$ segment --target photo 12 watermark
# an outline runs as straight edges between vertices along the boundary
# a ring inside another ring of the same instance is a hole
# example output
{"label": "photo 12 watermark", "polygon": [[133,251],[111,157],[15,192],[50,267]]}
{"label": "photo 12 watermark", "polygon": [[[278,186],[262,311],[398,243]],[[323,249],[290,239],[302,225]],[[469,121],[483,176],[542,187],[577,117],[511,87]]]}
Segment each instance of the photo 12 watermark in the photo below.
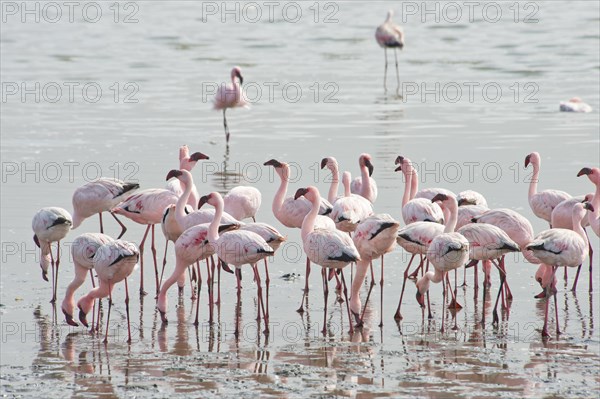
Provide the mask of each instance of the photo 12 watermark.
{"label": "photo 12 watermark", "polygon": [[135,82],[114,82],[110,83],[66,81],[56,82],[25,81],[15,82],[5,81],[1,83],[1,99],[2,103],[8,103],[14,101],[24,103],[57,103],[61,102],[94,104],[103,101],[126,104],[134,103],[139,103],[138,95],[140,90],[139,85]]}
{"label": "photo 12 watermark", "polygon": [[1,1],[0,8],[2,23],[45,23],[49,24],[64,23],[89,23],[94,24],[104,21],[110,21],[114,23],[139,23],[139,18],[140,3],[133,1],[117,2],[111,1]]}
{"label": "photo 12 watermark", "polygon": [[539,2],[524,1],[404,1],[400,3],[399,18],[402,23],[448,23],[452,24],[461,23],[471,23],[480,21],[487,23],[497,23],[503,20],[509,20],[515,23],[539,23],[540,6]]}
{"label": "photo 12 watermark", "polygon": [[340,3],[334,1],[322,2],[270,1],[255,2],[229,1],[203,1],[201,4],[201,11],[200,20],[204,23],[216,21],[222,23],[276,23],[274,22],[298,23],[303,20],[309,21],[313,23],[326,23],[330,24],[339,23],[338,16],[340,8]]}

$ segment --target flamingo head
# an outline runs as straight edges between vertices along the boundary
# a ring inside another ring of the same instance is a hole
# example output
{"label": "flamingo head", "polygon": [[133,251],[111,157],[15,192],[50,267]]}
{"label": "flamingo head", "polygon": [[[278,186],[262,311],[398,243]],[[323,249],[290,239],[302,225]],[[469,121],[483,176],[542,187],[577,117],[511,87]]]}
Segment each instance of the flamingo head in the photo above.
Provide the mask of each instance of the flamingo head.
{"label": "flamingo head", "polygon": [[335,157],[326,157],[321,160],[321,165],[320,163],[321,169],[322,169],[326,167],[333,171],[335,169],[336,171],[338,167],[338,163]]}
{"label": "flamingo head", "polygon": [[180,170],[175,169],[171,170],[170,170],[167,175],[166,178],[167,181],[171,179],[171,178],[175,178],[179,179],[183,174],[184,173]]}
{"label": "flamingo head", "polygon": [[299,197],[304,196],[308,193],[308,188],[299,188],[296,192],[294,196],[294,198],[296,201]]}
{"label": "flamingo head", "polygon": [[416,297],[417,301],[422,308],[426,307],[425,306],[425,302],[424,301],[427,288],[423,277],[417,281],[417,290]]}
{"label": "flamingo head", "polygon": [[534,164],[535,165],[539,165],[540,160],[540,156],[539,153],[535,152],[533,152],[526,156],[525,161],[525,167],[528,167],[530,163]]}
{"label": "flamingo head", "polygon": [[211,205],[216,208],[220,201],[222,204],[222,199],[221,195],[217,192],[212,192],[207,195],[201,197],[198,204],[198,209],[200,209],[204,204],[208,204]]}
{"label": "flamingo head", "polygon": [[387,14],[386,21],[391,21],[392,17],[393,17],[394,13],[393,9],[389,9],[391,10],[388,10]]}
{"label": "flamingo head", "polygon": [[209,158],[210,157],[200,152],[194,152],[189,158],[190,162],[196,162],[200,160],[208,160]]}
{"label": "flamingo head", "polygon": [[372,175],[374,168],[372,163],[371,162],[372,157],[368,154],[364,153],[359,158],[359,166],[363,167],[363,165],[367,167],[369,172],[369,176],[373,176]]}
{"label": "flamingo head", "polygon": [[442,202],[447,201],[449,197],[445,194],[439,193],[438,194],[434,196],[431,200],[432,203],[437,202]]}
{"label": "flamingo head", "polygon": [[593,193],[589,193],[585,195],[582,201],[582,203],[591,202],[594,196],[594,194]]}
{"label": "flamingo head", "polygon": [[283,164],[280,162],[274,159],[270,159],[272,160],[267,161],[262,165],[267,166],[273,166],[274,168],[278,168],[282,167]]}
{"label": "flamingo head", "polygon": [[584,208],[585,209],[591,211],[589,212],[594,212],[595,209],[594,208],[590,202],[585,202],[583,206]]}
{"label": "flamingo head", "polygon": [[231,78],[232,80],[236,78],[236,77],[239,79],[240,83],[240,85],[243,84],[243,78],[241,74],[241,70],[240,67],[237,66],[233,68],[231,72]]}
{"label": "flamingo head", "polygon": [[289,166],[288,164],[284,162],[280,162],[274,159],[272,159],[262,164],[265,166],[272,166],[276,169],[275,170],[282,180],[288,180],[289,178]]}
{"label": "flamingo head", "polygon": [[569,102],[574,103],[581,103],[584,101],[579,97],[574,97],[570,99],[569,98]]}
{"label": "flamingo head", "polygon": [[581,169],[577,175],[579,177],[583,175],[587,175],[591,182],[592,181],[596,185],[600,184],[600,169],[598,168],[592,168],[586,167]]}

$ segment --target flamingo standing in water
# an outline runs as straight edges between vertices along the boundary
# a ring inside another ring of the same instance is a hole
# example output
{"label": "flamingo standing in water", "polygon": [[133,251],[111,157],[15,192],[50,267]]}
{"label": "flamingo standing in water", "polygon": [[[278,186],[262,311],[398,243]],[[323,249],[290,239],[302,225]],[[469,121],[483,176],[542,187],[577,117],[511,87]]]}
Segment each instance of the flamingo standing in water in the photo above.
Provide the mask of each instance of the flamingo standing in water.
{"label": "flamingo standing in water", "polygon": [[596,187],[594,195],[592,199],[591,203],[595,211],[588,211],[588,222],[596,235],[600,237],[600,168],[593,168],[585,167],[580,170],[577,175],[579,177],[586,174],[589,179]]}
{"label": "flamingo standing in water", "polygon": [[351,333],[353,329],[347,295],[347,289],[342,269],[349,264],[359,260],[360,256],[351,238],[347,235],[335,229],[317,227],[315,223],[317,219],[321,197],[317,188],[313,186],[298,189],[294,197],[296,199],[303,196],[312,204],[310,212],[305,217],[302,226],[301,233],[304,251],[310,261],[319,265],[322,267],[322,276],[324,299],[324,317],[322,333],[325,335],[327,331],[326,323],[327,319],[328,281],[326,268],[335,269],[339,269],[341,274],[341,280],[343,287]]}
{"label": "flamingo standing in water", "polygon": [[[458,205],[455,197],[444,195],[446,194],[437,194],[431,201],[442,201],[446,207],[450,210],[450,217],[444,229],[443,233],[434,238],[429,247],[427,253],[428,260],[433,264],[435,271],[428,271],[424,275],[417,283],[417,292],[416,297],[419,304],[424,307],[423,295],[428,291],[430,282],[437,283],[441,281],[443,286],[443,301],[442,322],[441,331],[444,331],[446,288],[445,277],[448,271],[455,270],[465,265],[469,256],[469,242],[464,236],[458,233],[454,232],[457,220],[457,211]],[[454,329],[457,329],[455,317],[455,324]],[[455,298],[453,303],[457,304]]]}
{"label": "flamingo standing in water", "polygon": [[[588,202],[576,204],[573,208],[572,218],[573,230],[557,228],[546,230],[537,235],[527,248],[533,251],[534,255],[544,263],[552,267],[552,275],[549,281],[553,282],[556,271],[559,266],[576,267],[583,263],[588,253],[588,242],[587,237],[580,223],[586,215],[586,210],[594,211],[593,206]],[[556,293],[556,288],[554,284],[547,284],[546,291],[547,300],[545,308],[545,317],[542,332],[542,337],[548,337],[549,335],[547,328],[550,296],[554,296],[556,325],[556,335],[560,334]]]}
{"label": "flamingo standing in water", "polygon": [[151,247],[153,258],[155,272],[156,294],[159,290],[159,281],[155,242],[155,225],[161,223],[166,208],[178,202],[179,197],[171,191],[166,189],[146,189],[140,191],[126,199],[115,208],[113,208],[112,212],[123,215],[137,223],[147,226],[142,239],[139,245],[140,257],[140,295],[146,295],[144,288],[144,257],[143,257],[145,241],[150,230],[152,238]]}
{"label": "flamingo standing in water", "polygon": [[394,50],[395,61],[398,91],[399,87],[400,87],[397,52],[397,47],[402,51],[404,44],[404,33],[400,26],[397,25],[392,22],[393,10],[389,10],[385,22],[377,27],[375,35],[376,40],[380,47],[384,49],[385,60],[384,77],[384,88],[387,92],[387,87],[386,83],[387,77],[388,60],[387,53],[388,48],[393,48]]}
{"label": "flamingo standing in water", "polygon": [[[218,227],[222,219],[224,203],[220,193],[214,192],[200,198],[199,207],[206,202],[215,208],[215,216],[208,228],[208,240],[211,245],[215,247],[215,251],[222,262],[233,265],[239,270],[243,264],[250,264],[253,270],[258,292],[258,318],[260,318],[261,308],[265,324],[265,332],[269,331],[268,311],[265,311],[262,295],[262,290],[260,276],[257,268],[256,263],[265,258],[274,254],[274,251],[261,236],[251,231],[235,230],[219,236]],[[241,273],[235,273],[237,281],[238,307],[240,304],[241,296],[241,281],[240,277]],[[238,326],[239,318],[236,322],[235,336],[238,336],[239,332]]]}
{"label": "flamingo standing in water", "polygon": [[[396,238],[400,223],[392,218],[389,214],[377,214],[368,217],[360,222],[354,232],[352,239],[361,257],[361,261],[357,263],[357,270],[356,275],[352,283],[351,294],[351,310],[355,317],[357,323],[361,326],[364,312],[361,315],[361,304],[359,295],[360,289],[364,281],[368,266],[373,259],[381,257],[380,300],[380,322],[379,326],[383,327],[383,294],[384,272],[383,255],[394,250],[396,243]],[[365,303],[365,310],[375,281],[371,280],[371,285],[369,289]]]}
{"label": "flamingo standing in water", "polygon": [[357,194],[365,198],[374,204],[377,198],[378,192],[377,185],[374,179],[371,177],[374,169],[372,162],[371,163],[372,157],[368,154],[364,153],[359,156],[359,165],[361,176],[354,179],[350,186],[351,194]]}
{"label": "flamingo standing in water", "polygon": [[99,247],[96,252],[93,259],[93,266],[98,276],[99,284],[78,301],[79,315],[80,322],[86,327],[88,327],[87,316],[95,299],[109,296],[109,303],[106,332],[104,343],[108,342],[108,329],[110,318],[110,313],[112,306],[112,291],[116,283],[124,280],[126,297],[125,298],[126,312],[128,327],[128,343],[131,343],[131,333],[129,311],[129,299],[127,278],[133,271],[139,259],[140,253],[137,247],[132,243],[121,240],[116,240],[105,244]]}
{"label": "flamingo standing in water", "polygon": [[360,221],[365,219],[373,214],[373,207],[371,202],[365,198],[357,194],[351,194],[350,185],[351,177],[350,172],[346,171],[343,174],[342,180],[344,187],[345,196],[338,199],[333,206],[331,213],[331,217],[339,230],[350,233],[356,229]]}
{"label": "flamingo standing in water", "polygon": [[230,134],[226,118],[226,110],[229,108],[243,107],[248,108],[249,106],[242,89],[243,79],[240,68],[236,66],[231,71],[231,84],[222,84],[217,91],[214,101],[214,110],[223,110],[223,122],[227,146],[229,142]]}
{"label": "flamingo standing in water", "polygon": [[103,178],[96,180],[76,189],[72,197],[73,213],[73,229],[77,228],[85,219],[97,213],[99,215],[100,227],[100,233],[104,233],[102,217],[102,212],[109,212],[121,227],[121,232],[118,238],[121,238],[127,230],[125,225],[110,211],[139,188],[139,184],[131,182],[125,182],[117,179]]}
{"label": "flamingo standing in water", "polygon": [[[590,193],[584,196],[579,196],[570,198],[559,203],[553,210],[551,216],[551,224],[553,228],[561,228],[573,230],[572,219],[572,212],[573,208],[577,203],[588,202],[592,201],[594,195]],[[592,269],[593,249],[590,243],[589,248],[589,291],[592,292]],[[576,275],[571,290],[575,293],[581,268],[581,264],[577,269]],[[581,222],[583,229],[587,237],[587,232],[586,227],[589,225],[588,218],[584,218]]]}
{"label": "flamingo standing in water", "polygon": [[72,326],[78,326],[78,323],[73,319],[73,315],[75,308],[75,303],[74,296],[75,292],[85,281],[88,270],[94,287],[94,279],[92,270],[94,265],[93,259],[99,247],[103,245],[114,241],[110,236],[100,233],[84,233],[76,238],[71,245],[71,250],[74,267],[74,277],[72,281],[68,286],[61,307],[67,323]]}
{"label": "flamingo standing in water", "polygon": [[[52,266],[52,294],[51,303],[56,303],[56,293],[58,282],[58,272],[60,261],[60,242],[69,232],[73,223],[70,213],[63,208],[55,207],[47,207],[39,210],[34,216],[32,222],[32,228],[34,232],[33,239],[35,243],[41,250],[40,266],[42,270],[42,278],[48,282],[48,268]],[[52,255],[51,242],[57,242],[56,258]]]}

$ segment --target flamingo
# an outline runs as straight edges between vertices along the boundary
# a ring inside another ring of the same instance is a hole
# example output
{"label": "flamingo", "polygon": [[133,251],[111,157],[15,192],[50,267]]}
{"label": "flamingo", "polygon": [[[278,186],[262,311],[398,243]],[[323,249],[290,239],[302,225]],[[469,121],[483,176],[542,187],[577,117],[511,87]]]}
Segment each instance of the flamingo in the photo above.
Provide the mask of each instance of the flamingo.
{"label": "flamingo", "polygon": [[90,182],[76,189],[72,197],[73,213],[73,224],[72,229],[76,228],[87,218],[97,213],[100,221],[100,233],[104,233],[102,218],[102,212],[109,212],[121,227],[121,232],[118,238],[121,238],[127,230],[125,225],[121,222],[111,210],[139,188],[139,184],[131,182],[125,182],[117,179],[105,178],[101,178],[95,181]]}
{"label": "flamingo", "polygon": [[115,208],[112,209],[112,212],[123,215],[128,218],[139,224],[146,225],[146,229],[142,239],[139,245],[140,257],[140,286],[139,291],[142,296],[147,294],[144,289],[144,266],[143,257],[145,241],[150,230],[152,236],[151,249],[153,257],[155,273],[156,293],[158,293],[159,287],[159,282],[155,243],[155,224],[161,223],[165,208],[178,202],[179,197],[171,191],[166,189],[146,189],[140,191],[126,199]]}
{"label": "flamingo", "polygon": [[247,218],[251,218],[255,223],[256,221],[255,216],[259,209],[262,201],[262,196],[259,190],[253,187],[247,186],[238,186],[231,189],[224,197],[224,211],[235,218],[236,220],[241,221]]}
{"label": "flamingo", "polygon": [[214,100],[214,110],[223,110],[223,122],[227,144],[228,146],[230,134],[226,118],[226,110],[229,108],[234,108],[241,107],[248,108],[249,106],[242,88],[243,80],[240,68],[236,66],[231,71],[231,84],[222,84],[217,91]]}
{"label": "flamingo", "polygon": [[[448,271],[455,270],[462,266],[467,262],[469,255],[469,243],[465,237],[458,233],[454,232],[457,220],[457,211],[458,205],[455,197],[444,194],[437,194],[431,201],[442,201],[446,207],[450,210],[450,217],[444,229],[443,233],[434,238],[429,247],[427,253],[427,257],[434,267],[434,271],[428,271],[424,275],[417,283],[417,292],[416,297],[419,304],[424,308],[423,294],[428,291],[430,282],[438,283],[442,280],[443,290],[443,306],[445,306],[446,290],[446,285],[444,279]],[[443,311],[441,331],[444,332],[444,319],[445,311]],[[454,329],[457,329],[455,318],[455,324]]]}
{"label": "flamingo", "polygon": [[535,280],[539,283],[543,290],[542,292],[534,296],[534,298],[538,299],[546,297],[546,288],[548,284],[552,284],[556,287],[557,279],[555,275],[552,283],[550,280],[553,275],[552,270],[552,266],[541,263],[538,268],[535,274]]}
{"label": "flamingo", "polygon": [[530,181],[528,196],[529,204],[533,212],[537,217],[541,218],[550,223],[552,210],[561,202],[572,197],[564,191],[548,189],[543,191],[537,192],[537,187],[541,162],[540,156],[538,152],[533,152],[525,157],[525,168],[527,168],[530,163],[533,168],[533,174]]}
{"label": "flamingo", "polygon": [[[590,193],[584,196],[573,197],[563,201],[554,208],[551,215],[551,225],[555,228],[573,229],[572,220],[572,211],[575,204],[583,202],[588,202],[592,201],[594,195]],[[592,292],[592,269],[593,249],[590,243],[589,248],[589,291]],[[574,282],[571,289],[574,293],[576,290],[579,274],[582,266],[578,266]],[[584,218],[581,223],[587,237],[586,227],[589,225],[588,218]]]}
{"label": "flamingo", "polygon": [[[71,215],[65,209],[57,207],[47,207],[39,210],[34,216],[32,222],[32,228],[34,232],[33,239],[35,243],[41,250],[40,266],[42,270],[42,278],[48,282],[48,267],[52,266],[52,294],[51,303],[56,303],[56,293],[58,282],[58,272],[60,261],[60,242],[69,232],[73,223]],[[56,261],[52,253],[51,244],[57,241]]]}
{"label": "flamingo", "polygon": [[[190,227],[183,232],[175,241],[176,266],[172,274],[161,286],[157,299],[157,307],[163,323],[168,323],[166,312],[168,306],[167,293],[170,287],[176,282],[182,288],[185,278],[185,270],[194,263],[202,260],[207,259],[215,253],[214,246],[210,245],[207,238],[209,225],[208,222]],[[220,233],[239,227],[232,225],[219,226]],[[195,324],[198,325],[198,312],[197,310]],[[212,314],[212,304],[209,304]],[[210,277],[208,283],[210,289]],[[200,272],[198,263],[198,274]]]}
{"label": "flamingo", "polygon": [[600,168],[593,168],[585,167],[580,170],[577,175],[579,177],[587,174],[588,179],[595,185],[596,189],[593,197],[591,201],[594,211],[588,211],[588,222],[596,235],[600,236]]}
{"label": "flamingo", "polygon": [[327,317],[328,279],[326,273],[326,268],[335,269],[340,269],[341,277],[346,304],[351,334],[353,330],[348,303],[347,290],[342,269],[349,264],[360,260],[360,256],[351,238],[346,234],[334,229],[324,228],[319,228],[315,224],[318,215],[320,200],[320,194],[317,188],[313,186],[305,188],[301,188],[297,190],[294,198],[299,198],[303,196],[312,204],[310,212],[305,217],[302,226],[301,233],[304,251],[310,261],[319,265],[322,267],[322,276],[324,299],[324,317],[322,333],[325,335],[327,331],[326,323]]}
{"label": "flamingo", "polygon": [[[392,218],[390,214],[378,214],[367,217],[359,223],[353,235],[352,239],[360,255],[361,261],[357,263],[357,271],[351,287],[351,310],[358,324],[362,325],[363,314],[359,316],[361,307],[359,292],[364,280],[369,263],[376,258],[381,257],[380,300],[380,322],[379,326],[383,327],[383,292],[384,272],[383,255],[394,250],[396,243],[396,238],[400,223]],[[371,280],[371,285],[369,289],[365,303],[365,309],[368,302],[369,297],[374,284],[374,280]]]}
{"label": "flamingo", "polygon": [[359,222],[372,215],[373,213],[373,207],[371,202],[362,196],[355,194],[351,194],[350,185],[351,177],[350,172],[345,171],[343,174],[342,180],[345,192],[345,196],[338,199],[333,206],[331,213],[331,217],[339,230],[346,232],[351,232],[355,230]]}
{"label": "flamingo", "polygon": [[457,230],[464,226],[468,224],[472,223],[472,219],[476,217],[481,215],[489,210],[488,206],[480,205],[459,205],[458,209]]}
{"label": "flamingo", "polygon": [[374,179],[371,177],[374,169],[371,161],[372,157],[368,153],[364,153],[359,156],[359,165],[361,176],[354,179],[351,184],[350,189],[352,194],[357,194],[365,198],[374,204],[377,198],[378,192],[377,185]]}
{"label": "flamingo", "polygon": [[[179,169],[190,171],[192,170],[199,160],[208,160],[209,157],[199,152],[196,152],[190,155],[187,145],[180,146],[179,155],[180,164]],[[179,179],[172,179],[167,181],[166,188],[174,193],[179,197],[182,195],[186,187]],[[192,189],[187,202],[189,206],[191,206],[193,210],[197,210],[197,204],[200,196],[195,185],[192,182]]]}
{"label": "flamingo", "polygon": [[109,303],[106,332],[104,343],[108,342],[108,329],[110,318],[110,313],[112,306],[112,291],[115,284],[124,281],[126,294],[125,299],[126,311],[128,327],[128,343],[131,343],[131,333],[129,311],[129,299],[127,278],[131,275],[140,257],[140,252],[136,246],[132,243],[121,240],[116,240],[102,245],[97,250],[93,259],[93,266],[98,276],[99,284],[79,300],[77,305],[79,309],[79,320],[85,327],[89,327],[86,316],[89,312],[95,299],[109,296]]}
{"label": "flamingo", "polygon": [[559,109],[562,112],[568,112],[587,113],[592,112],[592,107],[584,102],[580,97],[574,97],[565,102],[560,102]]}
{"label": "flamingo", "polygon": [[71,251],[74,267],[74,277],[72,281],[68,286],[61,307],[67,323],[72,326],[78,326],[78,324],[73,318],[73,314],[75,307],[74,293],[84,283],[88,270],[93,283],[94,281],[92,272],[93,266],[93,259],[99,247],[103,245],[114,241],[110,236],[100,233],[84,233],[76,238],[71,245]]}
{"label": "flamingo", "polygon": [[457,201],[459,207],[467,205],[477,205],[481,206],[488,207],[487,201],[483,195],[475,191],[471,190],[467,190],[460,192],[457,196]]}
{"label": "flamingo", "polygon": [[402,214],[405,224],[409,224],[418,221],[427,221],[444,224],[444,214],[440,206],[436,203],[432,203],[429,198],[411,198],[411,192],[414,186],[413,181],[417,179],[416,175],[411,162],[408,158],[400,157],[400,161],[399,165],[394,171],[402,171],[405,178],[405,188],[402,200]]}
{"label": "flamingo", "polygon": [[338,164],[337,160],[333,157],[326,157],[321,160],[321,169],[324,169],[326,166],[331,172],[331,182],[327,198],[330,203],[333,204],[341,197],[338,196],[339,178],[339,173]]}
{"label": "flamingo", "polygon": [[[594,211],[593,207],[589,202],[576,204],[573,208],[572,218],[573,230],[557,228],[543,231],[537,235],[527,248],[533,251],[534,255],[544,263],[552,267],[552,273],[550,281],[554,281],[554,277],[558,266],[577,267],[583,263],[588,253],[588,242],[587,237],[580,223],[586,215],[586,210]],[[546,295],[548,299],[546,303],[544,325],[542,331],[542,337],[549,337],[547,327],[550,296],[554,296],[556,319],[556,335],[560,334],[558,315],[558,310],[556,302],[556,289],[554,284],[548,284],[546,288]]]}
{"label": "flamingo", "polygon": [[395,62],[398,88],[400,87],[399,76],[397,52],[397,48],[402,49],[404,45],[404,37],[403,30],[392,22],[392,19],[394,12],[390,9],[387,14],[385,22],[377,27],[375,35],[376,40],[380,47],[384,49],[385,58],[384,79],[384,88],[387,92],[386,79],[387,81],[387,68],[388,64],[387,53],[388,48],[393,48],[394,50]]}
{"label": "flamingo", "polygon": [[[269,330],[268,312],[265,312],[260,277],[256,265],[258,261],[274,254],[274,251],[261,236],[251,231],[247,231],[235,230],[219,236],[218,227],[222,219],[224,203],[220,193],[213,192],[200,198],[199,207],[206,202],[215,208],[215,216],[208,228],[208,242],[215,247],[215,251],[222,262],[233,265],[240,271],[242,265],[246,264],[250,264],[253,269],[258,291],[259,304],[258,317],[260,318],[261,307],[265,323],[265,333]],[[236,273],[238,297],[238,307],[240,304],[241,284],[240,273]],[[236,320],[236,328],[235,335],[238,336],[239,332],[238,328],[239,320]]]}
{"label": "flamingo", "polygon": [[[494,263],[500,273],[500,286],[493,313],[493,323],[498,324],[497,305],[506,279],[506,275],[504,265],[504,255],[511,252],[516,252],[520,251],[519,245],[515,242],[500,228],[490,224],[469,224],[456,231],[464,236],[469,241],[469,259],[476,261],[489,261],[498,260],[500,265]],[[486,277],[490,276],[486,269]]]}

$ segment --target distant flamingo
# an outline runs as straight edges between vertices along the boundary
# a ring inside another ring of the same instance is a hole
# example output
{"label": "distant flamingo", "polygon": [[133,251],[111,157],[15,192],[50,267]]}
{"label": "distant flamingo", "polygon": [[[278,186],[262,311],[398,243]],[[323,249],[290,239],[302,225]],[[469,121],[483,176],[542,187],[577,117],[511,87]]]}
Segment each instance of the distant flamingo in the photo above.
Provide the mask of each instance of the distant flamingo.
{"label": "distant flamingo", "polygon": [[[552,266],[553,269],[550,281],[553,281],[558,266],[576,267],[582,264],[588,253],[588,241],[585,233],[581,225],[581,221],[586,215],[586,210],[593,211],[593,207],[588,201],[585,204],[581,203],[575,205],[573,209],[573,224],[574,230],[555,228],[541,232],[535,238],[526,248],[532,250],[536,257],[546,264]],[[549,334],[547,328],[550,297],[554,296],[556,316],[556,335],[560,334],[558,315],[558,310],[556,300],[556,287],[552,284],[548,284],[546,291],[547,300],[545,310],[545,317],[544,324],[541,335],[548,338]]]}
{"label": "distant flamingo", "polygon": [[487,201],[483,195],[475,191],[471,190],[467,190],[460,192],[457,196],[457,201],[459,207],[467,205],[477,205],[481,206],[488,207]]}
{"label": "distant flamingo", "polygon": [[592,107],[584,102],[580,97],[574,97],[565,102],[560,102],[559,109],[560,111],[565,112],[587,113],[592,112]]}
{"label": "distant flamingo", "polygon": [[537,191],[541,161],[539,153],[534,152],[526,156],[525,161],[525,168],[527,168],[530,163],[533,167],[533,174],[530,181],[528,196],[530,206],[533,212],[536,216],[545,220],[549,223],[551,222],[551,215],[552,211],[558,204],[564,200],[571,198],[571,195],[563,191],[550,189],[538,192]]}
{"label": "distant flamingo", "polygon": [[303,221],[301,234],[305,253],[310,261],[319,265],[322,267],[322,275],[324,299],[324,317],[322,333],[325,335],[327,331],[327,316],[328,280],[326,268],[335,269],[339,269],[341,274],[341,280],[346,303],[351,333],[353,330],[347,295],[347,289],[342,269],[349,264],[360,259],[360,256],[351,238],[346,234],[334,229],[319,228],[314,225],[318,215],[319,207],[321,197],[317,188],[313,186],[308,187],[298,189],[294,197],[296,199],[303,196],[312,204],[310,212],[306,216]]}
{"label": "distant flamingo", "polygon": [[392,22],[393,10],[389,10],[385,22],[378,27],[375,34],[376,40],[380,47],[384,48],[385,58],[384,81],[384,89],[387,90],[386,79],[387,81],[387,68],[388,66],[387,49],[392,47],[394,50],[395,62],[398,88],[400,87],[397,52],[396,49],[398,48],[402,50],[404,43],[404,37],[403,30]]}
{"label": "distant flamingo", "polygon": [[133,271],[139,259],[140,254],[138,248],[132,243],[120,240],[116,240],[105,244],[98,248],[93,259],[93,265],[98,277],[99,282],[98,287],[94,288],[87,294],[78,301],[79,315],[80,322],[87,328],[88,324],[86,316],[89,312],[95,299],[109,296],[109,303],[106,332],[104,343],[108,342],[108,327],[110,319],[110,313],[112,306],[112,291],[116,283],[124,280],[125,286],[125,300],[128,329],[128,343],[131,343],[131,333],[129,311],[129,299],[127,278]]}
{"label": "distant flamingo", "polygon": [[250,186],[238,186],[231,189],[224,197],[224,211],[235,218],[236,220],[241,221],[247,218],[251,218],[255,223],[256,221],[255,216],[259,209],[262,201],[262,196],[259,190]]}
{"label": "distant flamingo", "polygon": [[140,257],[140,295],[146,295],[144,288],[144,244],[149,231],[152,230],[152,236],[151,249],[153,256],[155,275],[156,291],[158,294],[159,286],[159,281],[155,242],[155,224],[160,224],[165,210],[170,205],[177,203],[179,197],[172,192],[166,189],[146,189],[140,191],[128,198],[111,211],[117,214],[121,214],[139,224],[146,225],[146,229],[142,239],[139,245]]}
{"label": "distant flamingo", "polygon": [[359,165],[361,176],[354,179],[351,184],[350,189],[352,194],[356,194],[365,198],[374,204],[377,198],[378,192],[377,185],[374,179],[371,177],[374,169],[372,162],[371,163],[372,157],[368,154],[364,153],[359,156]]}
{"label": "distant flamingo", "polygon": [[92,271],[93,267],[93,259],[99,247],[107,243],[115,241],[110,236],[100,233],[84,233],[76,238],[71,245],[71,250],[74,267],[74,278],[67,288],[61,307],[67,323],[72,326],[78,326],[78,324],[73,318],[75,307],[74,293],[84,283],[87,273],[89,272],[93,284],[94,280]]}
{"label": "distant flamingo", "polygon": [[350,189],[351,176],[349,171],[343,173],[342,181],[344,186],[345,196],[338,199],[333,206],[331,217],[339,230],[346,232],[351,232],[355,230],[359,222],[365,219],[373,214],[373,208],[372,203],[362,196],[355,194],[351,194]]}
{"label": "distant flamingo", "polygon": [[[423,295],[428,291],[430,282],[437,283],[441,281],[443,286],[442,317],[442,324],[441,331],[444,331],[446,289],[445,276],[448,271],[455,270],[465,265],[469,256],[469,243],[465,237],[458,233],[454,232],[457,220],[457,203],[456,198],[445,194],[437,194],[431,202],[442,201],[446,207],[450,210],[450,217],[444,229],[443,233],[434,238],[429,247],[427,253],[427,257],[434,267],[435,271],[428,271],[417,283],[417,300],[422,307],[424,307]],[[455,324],[454,329],[457,328],[455,318]]]}
{"label": "distant flamingo", "polygon": [[229,108],[243,107],[248,108],[248,103],[246,99],[241,86],[243,83],[243,79],[240,68],[236,66],[231,71],[231,84],[222,84],[219,88],[214,99],[214,110],[223,110],[223,122],[227,145],[229,141],[230,134],[226,118],[226,110]]}
{"label": "distant flamingo", "polygon": [[139,188],[139,184],[131,182],[125,182],[117,179],[101,178],[95,181],[90,182],[76,189],[72,197],[73,213],[73,229],[77,228],[86,218],[98,213],[100,222],[100,233],[104,233],[102,218],[102,212],[109,212],[121,227],[120,239],[126,231],[126,226],[110,211]]}
{"label": "distant flamingo", "polygon": [[[209,157],[199,152],[196,152],[190,155],[187,145],[182,145],[179,150],[179,160],[180,162],[179,169],[190,171],[192,170],[199,160],[208,160]],[[167,181],[166,188],[174,193],[179,197],[182,195],[185,190],[185,184],[178,179],[172,179]],[[197,210],[197,204],[200,196],[199,195],[196,186],[192,184],[192,188],[187,202],[189,206],[191,206],[193,210]]]}
{"label": "distant flamingo", "polygon": [[[262,309],[263,316],[265,324],[265,331],[269,331],[268,311],[265,311],[262,295],[262,290],[260,276],[256,266],[258,261],[274,254],[274,251],[261,236],[251,231],[247,231],[235,230],[219,236],[218,227],[222,219],[224,203],[220,194],[215,191],[205,196],[201,197],[199,205],[206,203],[215,207],[215,217],[209,226],[208,235],[208,240],[211,245],[215,247],[215,251],[222,262],[233,265],[239,270],[243,264],[251,264],[258,290],[258,301],[259,305],[258,318]],[[237,279],[238,301],[238,307],[240,303],[241,286],[240,273],[235,273]],[[239,334],[238,324],[239,320],[237,321],[235,335]]]}
{"label": "distant flamingo", "polygon": [[596,235],[600,236],[600,168],[589,168],[587,167],[580,170],[577,175],[579,177],[585,175],[587,175],[590,181],[595,185],[596,189],[591,203],[595,211],[588,211],[588,222]]}
{"label": "distant flamingo", "polygon": [[[32,222],[32,228],[34,232],[33,239],[35,243],[41,250],[40,266],[42,270],[42,277],[45,281],[49,281],[47,275],[49,266],[52,266],[52,294],[51,303],[56,303],[56,293],[58,282],[58,272],[60,261],[60,242],[68,233],[71,229],[72,223],[71,215],[65,209],[57,207],[47,207],[39,210],[34,216]],[[51,242],[57,242],[56,259],[52,255]]]}
{"label": "distant flamingo", "polygon": [[[456,231],[461,234],[469,241],[469,259],[476,261],[491,261],[498,260],[499,264],[494,263],[500,273],[500,285],[493,313],[493,323],[498,324],[498,316],[497,311],[498,299],[503,291],[506,278],[506,272],[504,266],[504,255],[511,252],[516,252],[520,251],[519,245],[515,242],[500,228],[490,224],[469,224]],[[489,280],[489,275],[486,270],[486,276]],[[503,293],[501,298],[505,299]]]}
{"label": "distant flamingo", "polygon": [[[400,223],[392,218],[389,214],[377,214],[368,217],[360,222],[354,232],[352,239],[361,257],[361,262],[357,262],[357,271],[352,283],[351,294],[351,310],[355,317],[357,324],[362,325],[361,303],[359,294],[370,262],[374,259],[381,257],[380,300],[380,322],[379,326],[383,327],[383,293],[384,269],[383,256],[393,250],[396,244],[396,238]],[[370,294],[375,281],[371,281],[371,285],[369,289],[365,303],[365,310],[367,305]]]}

